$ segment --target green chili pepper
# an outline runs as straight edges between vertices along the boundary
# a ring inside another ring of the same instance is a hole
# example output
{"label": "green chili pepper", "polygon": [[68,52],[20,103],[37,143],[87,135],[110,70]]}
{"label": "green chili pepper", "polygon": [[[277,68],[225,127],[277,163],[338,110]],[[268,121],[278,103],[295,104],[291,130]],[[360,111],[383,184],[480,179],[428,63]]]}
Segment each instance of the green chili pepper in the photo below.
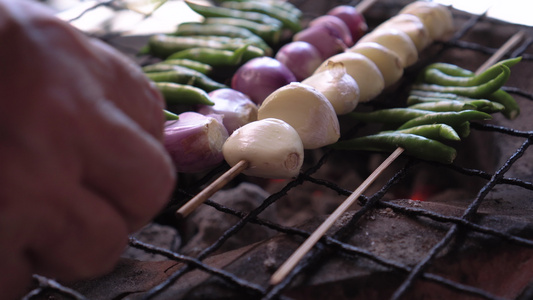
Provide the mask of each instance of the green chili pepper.
{"label": "green chili pepper", "polygon": [[501,61],[493,65],[483,72],[479,74],[467,77],[461,76],[456,76],[448,75],[438,69],[434,68],[430,65],[421,72],[420,80],[426,83],[448,86],[476,86],[485,83],[499,75],[502,72],[501,65],[505,65],[509,68],[521,61],[521,57],[519,57]]}
{"label": "green chili pepper", "polygon": [[[232,25],[218,24],[207,24],[195,22],[188,22],[186,23],[181,23],[172,35],[179,36],[209,36],[208,41],[217,41],[224,42],[224,40],[216,37],[223,37],[238,38],[242,39],[241,42],[253,45],[262,49],[270,55],[272,53],[272,49],[268,45],[263,39],[249,30],[248,29]],[[231,41],[226,39],[226,43],[235,43],[236,40]]]}
{"label": "green chili pepper", "polygon": [[248,20],[235,18],[225,18],[217,17],[219,18],[212,17],[214,18],[207,18],[204,20],[204,24],[217,25],[217,24],[234,26],[244,28],[248,30],[261,38],[266,42],[271,45],[276,45],[280,42],[281,32],[279,27],[267,24],[263,24]]}
{"label": "green chili pepper", "polygon": [[398,129],[399,130],[410,128],[416,126],[428,124],[437,124],[435,123],[445,124],[449,125],[455,128],[465,122],[475,120],[489,120],[492,118],[489,114],[482,112],[474,110],[463,110],[465,111],[453,112],[436,112],[429,114],[424,115],[410,120],[401,125]]}
{"label": "green chili pepper", "polygon": [[207,74],[211,73],[213,68],[210,65],[202,63],[197,61],[186,59],[168,59],[156,64],[175,66],[182,66],[199,72],[207,75]]}
{"label": "green chili pepper", "polygon": [[[190,65],[186,66],[177,64],[171,64],[164,62],[161,62],[153,64],[142,67],[143,72],[148,73],[166,72],[171,71],[179,70],[181,68],[186,68],[206,75],[210,71],[206,71],[212,69],[209,65],[204,65],[210,67],[207,69],[201,69],[197,67],[198,68],[194,69],[191,68],[195,66]],[[198,69],[202,70],[198,72]]]}
{"label": "green chili pepper", "polygon": [[190,1],[185,0],[185,2],[192,10],[206,18],[211,17],[224,17],[245,19],[248,20],[264,24],[268,24],[275,25],[281,27],[283,24],[276,18],[271,17],[265,14],[261,13],[244,11],[217,6],[209,6],[196,4]]}
{"label": "green chili pepper", "polygon": [[250,12],[255,12],[264,14],[277,19],[282,23],[284,28],[287,28],[294,32],[298,32],[302,29],[299,17],[292,14],[283,9],[280,9],[276,7],[260,1],[247,1],[243,2],[233,1],[227,1],[223,2],[221,6],[226,8]]}
{"label": "green chili pepper", "polygon": [[416,97],[427,98],[433,98],[438,99],[434,101],[439,101],[443,99],[455,100],[468,99],[474,99],[472,98],[467,97],[456,95],[458,94],[440,92],[430,91],[418,90],[412,89],[409,94],[409,97],[414,97],[416,100]]}
{"label": "green chili pepper", "polygon": [[432,110],[425,105],[431,105],[431,103],[450,102],[458,103],[457,104],[461,103],[474,107],[470,109],[478,110],[483,112],[490,113],[502,112],[504,110],[504,106],[498,102],[492,101],[485,99],[477,99],[462,97],[457,100],[428,97],[409,96],[407,101],[409,108],[420,109],[427,109]]}
{"label": "green chili pepper", "polygon": [[502,104],[504,107],[502,114],[508,119],[512,120],[516,118],[520,113],[520,108],[518,104],[514,98],[504,90],[500,89],[486,97],[490,100]]}
{"label": "green chili pepper", "polygon": [[[271,0],[263,0],[260,2],[263,2],[282,10],[283,10],[293,15],[297,18],[300,18],[302,15],[302,11],[289,1]],[[242,2],[251,1],[249,0],[223,0],[219,2],[223,2],[233,1],[237,2]]]}
{"label": "green chili pepper", "polygon": [[169,121],[170,120],[177,120],[179,119],[179,115],[173,113],[167,110],[163,110],[165,116],[165,120]]}
{"label": "green chili pepper", "polygon": [[211,91],[229,87],[212,79],[201,73],[184,67],[175,66],[174,70],[165,72],[147,73],[146,76],[153,81],[158,82],[171,82],[190,85],[200,88],[207,92],[211,92]]}
{"label": "green chili pepper", "polygon": [[168,59],[184,59],[182,58],[198,61],[210,65],[214,67],[237,66],[247,60],[243,57],[248,47],[247,45],[243,47],[234,51],[216,49],[206,48],[192,48],[180,51],[173,54],[168,57]]}
{"label": "green chili pepper", "polygon": [[214,105],[209,96],[205,91],[199,88],[188,85],[186,85],[168,82],[155,82],[156,86],[163,96],[167,104],[174,104],[197,105],[201,104],[206,105]]}
{"label": "green chili pepper", "polygon": [[442,72],[447,75],[453,76],[466,77],[470,77],[475,75],[475,73],[469,70],[465,69],[453,64],[438,62],[440,63],[435,63],[431,64],[431,68],[436,69]]}
{"label": "green chili pepper", "polygon": [[415,84],[412,88],[416,90],[420,90],[443,93],[450,93],[473,98],[485,98],[489,95],[493,93],[502,87],[508,79],[510,75],[510,69],[504,65],[498,66],[503,70],[499,75],[485,83],[477,86],[470,86],[466,87],[462,86],[445,86],[433,84]]}
{"label": "green chili pepper", "polygon": [[426,102],[412,105],[407,108],[426,110],[437,112],[452,111],[473,110],[477,110],[477,107],[474,105],[466,102],[454,100],[445,100],[441,101],[431,102]]}
{"label": "green chili pepper", "polygon": [[346,115],[353,118],[358,121],[365,122],[390,123],[404,123],[412,119],[425,115],[434,113],[426,110],[407,108],[391,108],[389,109],[383,109],[370,112],[353,112]]}
{"label": "green chili pepper", "polygon": [[430,139],[437,140],[446,140],[459,141],[460,139],[459,135],[451,126],[444,124],[430,124],[426,125],[422,125],[409,128],[401,130],[393,131],[385,131],[381,133],[387,133],[396,132],[400,133],[413,134],[425,137]]}
{"label": "green chili pepper", "polygon": [[[194,48],[205,48],[234,51],[248,44],[242,39],[236,39],[224,37],[212,37],[212,39],[207,39],[206,37],[186,36],[188,37],[178,36],[156,35],[151,37],[149,42],[150,48],[150,52],[155,56],[168,59],[169,56],[177,52]],[[265,51],[251,44],[250,44],[246,51],[255,55],[266,55]],[[222,38],[226,38],[226,40],[220,39]]]}
{"label": "green chili pepper", "polygon": [[404,149],[406,154],[420,159],[448,164],[452,163],[457,154],[455,149],[438,141],[414,134],[390,132],[366,136],[344,141],[340,141],[332,145],[331,148],[342,150],[357,150],[372,151],[391,152],[400,147]]}

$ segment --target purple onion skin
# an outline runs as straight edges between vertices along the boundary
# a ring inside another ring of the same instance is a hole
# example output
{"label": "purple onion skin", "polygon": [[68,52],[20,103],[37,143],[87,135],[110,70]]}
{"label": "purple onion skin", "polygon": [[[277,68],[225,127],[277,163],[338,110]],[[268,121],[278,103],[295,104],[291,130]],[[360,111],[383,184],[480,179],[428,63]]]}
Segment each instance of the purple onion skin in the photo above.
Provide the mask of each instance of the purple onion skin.
{"label": "purple onion skin", "polygon": [[343,20],[336,16],[332,15],[324,15],[314,19],[309,23],[309,27],[316,26],[320,24],[327,24],[335,28],[339,32],[344,43],[348,48],[354,45],[351,32],[347,25]]}
{"label": "purple onion skin", "polygon": [[338,53],[345,51],[348,47],[343,40],[343,34],[334,25],[323,23],[305,29],[297,33],[293,37],[293,41],[303,41],[309,43],[315,47],[321,54],[323,61]]}
{"label": "purple onion skin", "polygon": [[222,145],[228,137],[228,133],[222,123],[222,116],[218,115],[211,115],[205,116],[195,112],[186,112],[179,115],[179,120],[166,121],[164,132],[164,145],[172,160],[178,172],[185,173],[197,173],[207,171],[222,163],[224,159],[222,152]]}
{"label": "purple onion skin", "polygon": [[236,129],[250,122],[257,120],[257,116],[258,106],[246,95],[236,90],[227,88],[212,91],[207,94],[214,103],[214,105],[199,105],[195,108],[197,112],[204,115],[215,114],[223,115],[223,124],[230,135]]}
{"label": "purple onion skin", "polygon": [[295,76],[297,81],[301,81],[312,75],[313,73],[323,61],[321,54],[314,46],[309,43],[302,41],[295,41],[284,45],[280,48],[275,57],[279,61],[287,67]]}
{"label": "purple onion skin", "polygon": [[245,94],[255,103],[259,105],[264,101],[266,97],[279,88],[293,82],[297,81],[295,75],[283,64],[274,58],[265,56],[252,59],[241,66],[236,72],[232,78],[231,85],[232,88]]}
{"label": "purple onion skin", "polygon": [[342,5],[332,8],[326,15],[332,15],[337,17],[344,21],[350,31],[352,38],[354,43],[358,41],[368,30],[368,26],[364,17],[355,7],[347,5]]}

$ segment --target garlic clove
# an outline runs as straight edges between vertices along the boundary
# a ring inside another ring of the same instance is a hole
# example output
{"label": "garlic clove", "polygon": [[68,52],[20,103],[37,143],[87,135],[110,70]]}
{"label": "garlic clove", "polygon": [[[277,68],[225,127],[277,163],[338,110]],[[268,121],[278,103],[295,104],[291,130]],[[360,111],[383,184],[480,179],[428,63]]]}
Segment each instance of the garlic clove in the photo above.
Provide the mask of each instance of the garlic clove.
{"label": "garlic clove", "polygon": [[362,43],[358,43],[347,51],[361,54],[365,56],[375,63],[384,78],[384,83],[385,87],[388,87],[395,83],[403,76],[404,70],[403,66],[398,55],[380,44],[373,42],[366,42]]}
{"label": "garlic clove", "polygon": [[225,160],[231,167],[243,160],[248,162],[248,168],[243,171],[243,174],[266,178],[292,178],[297,176],[303,163],[304,155],[303,143],[295,129],[285,122],[279,119],[271,118],[267,118],[249,123],[239,128],[232,133],[223,145],[222,150]]}
{"label": "garlic clove", "polygon": [[358,84],[350,75],[346,73],[346,69],[341,62],[334,62],[330,61],[325,71],[315,74],[302,81],[302,84],[306,84],[316,89],[326,97],[332,105],[337,115],[342,115],[350,112],[354,110],[358,103],[360,94]]}
{"label": "garlic clove", "polygon": [[398,14],[411,14],[417,16],[423,22],[429,33],[432,40],[444,40],[448,35],[454,31],[453,17],[449,9],[443,5],[427,1],[415,1],[404,7]]}
{"label": "garlic clove", "polygon": [[394,28],[399,30],[407,34],[413,42],[418,51],[419,52],[426,48],[432,41],[431,37],[428,30],[424,24],[418,16],[410,14],[400,14],[391,18],[380,25],[376,29],[390,28]]}
{"label": "garlic clove", "polygon": [[310,86],[300,83],[295,82],[282,87],[275,91],[267,97],[258,110],[258,119],[275,118],[283,120],[293,127],[298,133],[305,149],[314,149],[329,145],[337,141],[340,136],[340,126],[334,109],[332,105],[325,96]]}
{"label": "garlic clove", "polygon": [[320,65],[315,72],[315,74],[326,70],[328,62],[341,62],[345,67],[348,74],[355,80],[359,87],[360,93],[359,102],[366,102],[371,100],[377,96],[383,91],[385,84],[383,76],[381,72],[374,62],[362,54],[350,52],[344,52],[331,57]]}
{"label": "garlic clove", "polygon": [[357,43],[370,42],[375,42],[382,45],[387,48],[396,53],[399,57],[401,61],[404,68],[412,65],[417,62],[418,58],[418,50],[413,42],[407,34],[397,29],[393,28],[385,28],[374,30],[370,33],[362,37]]}

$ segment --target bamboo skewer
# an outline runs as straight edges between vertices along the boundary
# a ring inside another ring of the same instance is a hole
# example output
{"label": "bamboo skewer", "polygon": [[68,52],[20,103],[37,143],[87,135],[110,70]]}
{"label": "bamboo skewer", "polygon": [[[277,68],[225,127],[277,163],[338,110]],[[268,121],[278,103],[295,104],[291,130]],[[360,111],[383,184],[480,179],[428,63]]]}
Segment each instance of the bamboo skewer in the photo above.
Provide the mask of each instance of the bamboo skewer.
{"label": "bamboo skewer", "polygon": [[[183,218],[187,216],[195,210],[199,206],[203,203],[210,197],[222,188],[234,178],[245,170],[249,167],[249,162],[242,160],[227,171],[216,180],[209,185],[203,190],[176,211],[176,216],[179,218]],[[356,10],[361,13],[365,12],[368,9],[378,0],[363,0],[355,6]]]}
{"label": "bamboo skewer", "polygon": [[[289,257],[271,277],[270,284],[275,285],[281,282],[296,266],[299,262],[314,246],[331,227],[337,220],[357,199],[372,182],[398,157],[403,153],[404,149],[399,146],[353,193],[352,193],[320,226],[319,226],[297,250]],[[524,35],[524,31],[520,31],[515,34],[490,57],[475,73],[482,72],[493,64],[499,61],[509,50],[520,42]]]}

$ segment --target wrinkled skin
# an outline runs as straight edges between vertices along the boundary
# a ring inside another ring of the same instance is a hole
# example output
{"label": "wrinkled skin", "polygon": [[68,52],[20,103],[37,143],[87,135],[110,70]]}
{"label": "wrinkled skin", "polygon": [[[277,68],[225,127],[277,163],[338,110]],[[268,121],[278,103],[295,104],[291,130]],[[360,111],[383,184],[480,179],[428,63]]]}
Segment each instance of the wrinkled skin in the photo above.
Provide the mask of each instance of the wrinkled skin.
{"label": "wrinkled skin", "polygon": [[0,0],[0,150],[0,294],[2,299],[14,299],[26,293],[33,273],[68,281],[95,276],[110,270],[124,249],[127,241],[127,234],[140,228],[158,213],[168,200],[175,181],[172,165],[162,145],[163,118],[162,109],[164,103],[160,95],[135,65],[103,43],[89,39],[83,34],[57,19],[40,5],[19,0]]}

